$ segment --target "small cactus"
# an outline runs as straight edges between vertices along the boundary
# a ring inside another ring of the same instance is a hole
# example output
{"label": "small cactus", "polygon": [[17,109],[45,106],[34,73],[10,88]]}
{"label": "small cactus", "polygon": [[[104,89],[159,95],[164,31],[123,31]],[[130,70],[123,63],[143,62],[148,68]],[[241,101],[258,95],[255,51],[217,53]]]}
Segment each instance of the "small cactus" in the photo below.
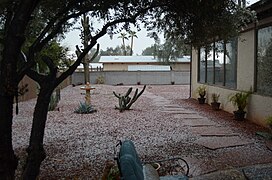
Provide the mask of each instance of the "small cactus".
{"label": "small cactus", "polygon": [[133,103],[136,102],[137,99],[141,96],[144,91],[146,87],[146,85],[145,85],[142,90],[141,90],[139,94],[138,91],[138,87],[136,90],[132,98],[130,97],[129,96],[132,91],[132,87],[131,86],[123,97],[121,94],[116,94],[113,90],[113,94],[119,99],[119,107],[115,106],[117,110],[118,108],[120,112],[123,112],[125,110],[129,110]]}

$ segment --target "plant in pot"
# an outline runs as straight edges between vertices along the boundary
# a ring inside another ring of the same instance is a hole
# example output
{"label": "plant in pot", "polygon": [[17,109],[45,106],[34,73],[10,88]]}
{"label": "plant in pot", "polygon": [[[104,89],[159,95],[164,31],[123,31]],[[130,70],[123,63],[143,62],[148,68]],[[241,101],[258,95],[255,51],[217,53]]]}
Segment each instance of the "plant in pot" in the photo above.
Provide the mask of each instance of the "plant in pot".
{"label": "plant in pot", "polygon": [[199,104],[204,104],[206,99],[205,97],[206,93],[206,86],[204,85],[199,86],[196,90],[196,91],[199,95],[199,99],[198,97]]}
{"label": "plant in pot", "polygon": [[221,94],[216,93],[212,93],[212,101],[211,105],[214,111],[215,110],[219,110],[220,108],[220,104],[222,104],[218,102],[220,95]]}
{"label": "plant in pot", "polygon": [[249,95],[250,97],[251,91],[247,91],[249,92],[238,92],[230,96],[229,95],[229,100],[234,106],[238,108],[237,110],[233,112],[234,114],[234,118],[237,120],[244,120],[244,115],[245,117],[246,112],[244,111],[246,106],[247,106],[248,100]]}

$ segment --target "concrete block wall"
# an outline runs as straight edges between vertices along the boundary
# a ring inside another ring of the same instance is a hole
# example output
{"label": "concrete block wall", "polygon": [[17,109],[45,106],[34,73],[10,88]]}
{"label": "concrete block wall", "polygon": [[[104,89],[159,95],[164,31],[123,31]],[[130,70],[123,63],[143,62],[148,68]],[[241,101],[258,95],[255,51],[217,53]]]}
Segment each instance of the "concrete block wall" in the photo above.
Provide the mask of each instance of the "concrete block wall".
{"label": "concrete block wall", "polygon": [[[131,85],[136,84],[139,82],[141,84],[148,84],[159,85],[170,84],[173,82],[180,85],[185,84],[183,85],[189,84],[190,78],[190,72],[188,71],[137,71],[133,72],[115,71],[100,71],[96,72],[90,72],[90,78],[91,84],[96,84],[97,79],[99,76],[103,76],[105,81],[105,84],[112,85],[116,85],[121,83],[125,85]],[[72,76],[72,84],[75,84],[84,83],[84,76],[83,72],[74,72]]]}

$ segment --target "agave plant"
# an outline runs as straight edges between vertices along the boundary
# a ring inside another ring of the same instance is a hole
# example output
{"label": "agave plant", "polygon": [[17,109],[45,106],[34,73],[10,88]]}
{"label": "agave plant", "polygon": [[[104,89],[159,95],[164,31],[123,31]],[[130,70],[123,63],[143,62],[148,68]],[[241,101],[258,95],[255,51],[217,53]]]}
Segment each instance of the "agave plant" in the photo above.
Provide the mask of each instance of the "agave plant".
{"label": "agave plant", "polygon": [[98,110],[94,109],[94,107],[90,105],[85,103],[84,101],[84,103],[80,102],[79,107],[73,112],[80,114],[87,114],[92,113],[97,111]]}

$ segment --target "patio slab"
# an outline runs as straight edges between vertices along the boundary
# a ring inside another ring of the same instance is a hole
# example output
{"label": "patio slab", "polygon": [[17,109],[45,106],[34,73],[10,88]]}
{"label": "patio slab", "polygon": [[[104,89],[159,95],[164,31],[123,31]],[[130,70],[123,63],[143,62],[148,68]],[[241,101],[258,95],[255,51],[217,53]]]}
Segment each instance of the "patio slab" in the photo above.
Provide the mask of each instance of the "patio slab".
{"label": "patio slab", "polygon": [[[162,107],[164,110],[173,111],[189,111],[185,109],[180,107],[164,107],[166,106]],[[192,111],[191,110],[191,112],[192,112]]]}
{"label": "patio slab", "polygon": [[217,149],[230,147],[241,146],[252,143],[253,142],[247,139],[244,139],[238,136],[221,137],[217,137],[213,136],[214,137],[202,137],[195,141],[196,144],[203,146],[209,149],[215,150]]}
{"label": "patio slab", "polygon": [[194,134],[198,134],[202,136],[237,136],[240,134],[236,133],[235,133],[228,128],[215,126],[203,126],[201,127],[192,127],[190,128],[191,130]]}
{"label": "patio slab", "polygon": [[182,108],[185,109],[183,107],[177,104],[167,104],[163,107],[168,108]]}
{"label": "patio slab", "polygon": [[180,118],[181,121],[180,122],[181,125],[186,126],[196,127],[199,126],[215,126],[219,125],[214,122],[208,119],[204,118],[200,119],[202,118],[196,119],[198,118],[192,119],[184,119]]}
{"label": "patio slab", "polygon": [[[194,113],[192,114],[181,114],[183,115],[178,114],[174,115],[174,118],[181,119],[208,119],[204,117],[197,114],[198,113]],[[190,112],[189,110],[188,112]]]}

